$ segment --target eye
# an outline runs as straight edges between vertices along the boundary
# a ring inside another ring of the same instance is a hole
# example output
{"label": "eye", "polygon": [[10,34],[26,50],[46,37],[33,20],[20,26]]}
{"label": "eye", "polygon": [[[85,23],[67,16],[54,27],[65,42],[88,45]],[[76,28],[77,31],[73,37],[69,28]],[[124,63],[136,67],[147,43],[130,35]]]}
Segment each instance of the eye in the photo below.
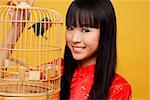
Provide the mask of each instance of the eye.
{"label": "eye", "polygon": [[90,31],[87,27],[83,27],[82,30],[82,32],[90,32]]}
{"label": "eye", "polygon": [[71,26],[67,26],[67,30],[70,31],[74,30],[73,29],[73,27]]}

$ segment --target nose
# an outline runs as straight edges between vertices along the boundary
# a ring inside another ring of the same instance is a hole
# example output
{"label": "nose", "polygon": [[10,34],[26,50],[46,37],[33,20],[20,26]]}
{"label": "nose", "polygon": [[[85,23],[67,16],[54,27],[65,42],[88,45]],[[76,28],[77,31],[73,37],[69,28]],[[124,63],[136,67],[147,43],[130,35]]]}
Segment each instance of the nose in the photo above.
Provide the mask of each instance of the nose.
{"label": "nose", "polygon": [[75,30],[72,36],[72,41],[73,43],[77,43],[81,42],[81,36],[79,32]]}

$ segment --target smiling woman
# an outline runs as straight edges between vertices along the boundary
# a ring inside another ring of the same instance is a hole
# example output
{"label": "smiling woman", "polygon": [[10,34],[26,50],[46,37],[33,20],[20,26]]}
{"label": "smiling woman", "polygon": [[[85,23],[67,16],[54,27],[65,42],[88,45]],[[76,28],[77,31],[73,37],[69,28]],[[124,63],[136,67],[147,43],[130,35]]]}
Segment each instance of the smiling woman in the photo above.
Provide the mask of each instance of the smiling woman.
{"label": "smiling woman", "polygon": [[[96,54],[98,46],[100,31],[101,30],[97,28],[81,27],[73,27],[69,26],[67,27],[66,36],[66,40],[67,44],[71,51],[74,59],[81,61],[82,59],[82,62],[86,62],[84,63],[82,63],[82,67],[83,67],[90,64],[97,63],[95,62],[96,60]],[[87,61],[83,61],[85,60],[87,59]]]}
{"label": "smiling woman", "polygon": [[110,0],[74,0],[71,4],[67,12],[66,19],[66,42],[64,58],[64,71],[61,82],[61,89],[60,96],[61,100],[88,100],[86,99],[95,100],[129,100],[131,97],[131,88],[127,81],[119,75],[115,73],[116,63],[116,55],[117,57],[116,48],[116,18],[114,9],[112,4]]}

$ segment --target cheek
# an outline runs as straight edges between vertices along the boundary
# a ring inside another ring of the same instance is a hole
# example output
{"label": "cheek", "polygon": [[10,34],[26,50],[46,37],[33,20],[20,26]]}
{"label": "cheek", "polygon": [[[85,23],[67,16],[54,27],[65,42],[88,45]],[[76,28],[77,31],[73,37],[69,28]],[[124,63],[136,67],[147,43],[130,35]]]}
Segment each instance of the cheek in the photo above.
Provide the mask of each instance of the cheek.
{"label": "cheek", "polygon": [[65,37],[66,43],[69,43],[71,41],[72,35],[67,32],[66,31]]}
{"label": "cheek", "polygon": [[69,48],[70,50],[71,48],[71,36],[67,33],[66,32],[65,37],[66,43]]}
{"label": "cheek", "polygon": [[93,40],[95,41],[92,41],[96,43],[94,43],[98,48],[100,38],[100,34],[99,33],[101,32],[97,31],[99,32],[95,32],[97,33],[93,35]]}
{"label": "cheek", "polygon": [[94,47],[98,47],[99,43],[99,42],[100,37],[98,33],[97,35],[93,35],[87,36],[85,42],[86,40],[87,45],[93,46]]}
{"label": "cheek", "polygon": [[66,42],[69,41],[69,37],[67,31],[65,34],[65,38]]}
{"label": "cheek", "polygon": [[98,49],[100,38],[100,34],[95,38],[96,41],[96,45]]}
{"label": "cheek", "polygon": [[96,37],[95,38],[96,44],[98,47],[99,43],[100,37],[99,35]]}
{"label": "cheek", "polygon": [[92,41],[91,45],[95,51],[96,50],[97,50],[99,43],[99,39],[100,38],[96,37],[92,39],[94,40]]}

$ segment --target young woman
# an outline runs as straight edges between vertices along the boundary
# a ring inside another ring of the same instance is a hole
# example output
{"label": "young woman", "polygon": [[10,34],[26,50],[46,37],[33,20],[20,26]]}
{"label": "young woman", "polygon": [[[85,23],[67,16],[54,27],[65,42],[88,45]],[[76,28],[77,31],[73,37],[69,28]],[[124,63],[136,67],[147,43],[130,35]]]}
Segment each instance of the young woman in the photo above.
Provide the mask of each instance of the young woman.
{"label": "young woman", "polygon": [[127,81],[119,75],[115,73],[116,61],[116,19],[115,12],[112,3],[108,0],[74,0],[71,4],[68,10],[66,17],[66,44],[64,58],[64,70],[61,82],[61,86],[60,99],[63,100],[86,100],[88,99],[93,100],[129,100],[131,97],[131,88]]}

